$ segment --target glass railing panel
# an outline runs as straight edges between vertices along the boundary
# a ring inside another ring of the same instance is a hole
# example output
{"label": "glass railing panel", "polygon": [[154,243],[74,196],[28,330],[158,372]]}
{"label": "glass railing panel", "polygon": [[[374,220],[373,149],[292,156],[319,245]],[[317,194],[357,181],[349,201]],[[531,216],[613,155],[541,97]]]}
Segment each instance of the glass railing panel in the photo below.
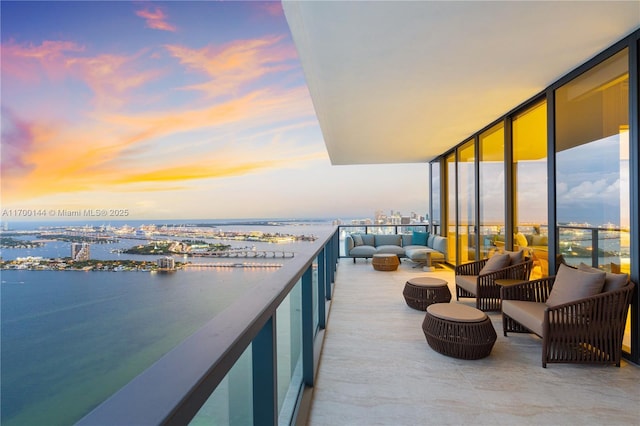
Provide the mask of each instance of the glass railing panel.
{"label": "glass railing panel", "polygon": [[630,273],[630,236],[629,231],[614,229],[615,230],[602,229],[598,231],[598,267],[610,272],[619,273]]}
{"label": "glass railing panel", "polygon": [[302,381],[301,356],[302,350],[302,280],[300,280],[276,310],[277,350],[277,389],[278,413],[281,423],[288,424],[293,414]]}
{"label": "glass railing panel", "polygon": [[583,262],[588,265],[592,265],[592,233],[590,229],[559,227],[559,252],[564,259],[564,262],[570,265],[576,266]]}
{"label": "glass railing panel", "polygon": [[235,364],[189,424],[196,426],[223,425],[238,426],[253,425],[253,406],[252,353],[252,346],[250,344]]}

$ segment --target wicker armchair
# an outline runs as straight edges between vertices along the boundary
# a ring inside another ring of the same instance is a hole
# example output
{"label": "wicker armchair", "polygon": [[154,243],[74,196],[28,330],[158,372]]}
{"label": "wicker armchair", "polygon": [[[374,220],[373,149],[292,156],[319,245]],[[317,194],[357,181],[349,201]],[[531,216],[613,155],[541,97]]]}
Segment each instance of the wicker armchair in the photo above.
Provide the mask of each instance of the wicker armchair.
{"label": "wicker armchair", "polygon": [[[506,267],[497,271],[480,275],[480,272],[489,259],[472,262],[460,265],[455,267],[456,285],[456,301],[462,297],[469,298],[476,298],[476,308],[485,311],[500,311],[501,305],[500,290],[501,286],[495,283],[495,280],[502,279],[512,279],[524,281],[528,281],[533,265],[533,260],[527,257],[520,263]],[[465,276],[464,281],[473,281],[476,292],[473,292],[470,287],[464,288],[460,285],[460,281],[459,276]]]}
{"label": "wicker armchair", "polygon": [[[533,333],[542,338],[542,366],[546,368],[547,363],[579,363],[612,364],[620,366],[622,342],[628,310],[634,286],[634,282],[628,282],[624,287],[553,307],[544,305],[548,298],[554,283],[555,275],[541,279],[502,288],[501,295],[503,300],[503,327],[504,337],[508,332],[525,333]],[[528,306],[519,305],[525,309],[537,311],[540,316],[541,324],[538,330],[528,328],[504,313],[507,308],[513,309],[512,305],[506,302],[511,300],[531,302],[536,302]]]}

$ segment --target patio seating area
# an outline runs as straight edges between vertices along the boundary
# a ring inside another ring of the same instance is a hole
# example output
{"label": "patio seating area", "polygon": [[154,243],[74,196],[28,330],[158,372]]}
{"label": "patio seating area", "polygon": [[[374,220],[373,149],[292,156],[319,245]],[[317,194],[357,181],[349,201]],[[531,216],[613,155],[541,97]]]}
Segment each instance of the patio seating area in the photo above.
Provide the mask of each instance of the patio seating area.
{"label": "patio seating area", "polygon": [[[425,312],[410,308],[403,297],[404,284],[413,277],[428,276],[447,280],[451,293],[455,292],[454,269],[439,269],[434,272],[423,272],[404,260],[395,272],[375,271],[370,262],[354,263],[349,259],[340,259],[308,425],[415,425],[419,424],[452,425],[500,424],[509,425],[567,424],[596,424],[619,425],[637,424],[640,413],[640,368],[623,360],[620,367],[595,365],[554,364],[542,369],[540,362],[542,343],[540,338],[531,334],[511,334],[504,338],[501,312],[486,312],[497,333],[497,339],[488,357],[475,360],[463,360],[442,355],[429,347],[422,329]],[[459,303],[475,308],[475,299],[462,299]]]}

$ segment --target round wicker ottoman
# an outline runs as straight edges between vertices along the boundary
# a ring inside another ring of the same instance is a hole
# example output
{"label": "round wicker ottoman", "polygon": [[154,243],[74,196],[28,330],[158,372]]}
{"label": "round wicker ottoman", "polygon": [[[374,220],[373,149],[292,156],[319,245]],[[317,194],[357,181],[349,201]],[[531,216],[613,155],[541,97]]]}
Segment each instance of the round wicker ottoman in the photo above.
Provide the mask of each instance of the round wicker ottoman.
{"label": "round wicker ottoman", "polygon": [[398,256],[394,254],[374,254],[372,260],[372,264],[374,269],[378,271],[396,271],[400,263]]}
{"label": "round wicker ottoman", "polygon": [[446,281],[442,279],[430,277],[416,277],[407,281],[403,291],[403,295],[408,306],[414,309],[425,311],[429,305],[436,303],[449,303],[451,299],[451,294]]}
{"label": "round wicker ottoman", "polygon": [[486,314],[478,309],[455,303],[439,303],[428,306],[422,327],[429,346],[439,353],[456,358],[471,360],[483,358],[489,355],[497,337],[494,327]]}

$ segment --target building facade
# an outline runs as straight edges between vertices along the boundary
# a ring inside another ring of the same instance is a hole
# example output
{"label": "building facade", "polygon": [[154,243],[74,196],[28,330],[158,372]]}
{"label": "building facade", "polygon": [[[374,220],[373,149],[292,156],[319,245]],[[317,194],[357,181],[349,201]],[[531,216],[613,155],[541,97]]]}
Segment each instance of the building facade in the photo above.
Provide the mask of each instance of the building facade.
{"label": "building facade", "polygon": [[[526,248],[534,259],[534,277],[553,275],[560,261],[573,265],[584,263],[609,271],[627,273],[636,284],[640,283],[639,162],[639,68],[640,30],[637,30],[562,77],[538,94],[467,138],[430,162],[430,216],[432,220],[432,231],[448,237],[448,263],[457,264],[488,257],[494,250]],[[623,348],[626,357],[633,362],[640,363],[640,296],[636,288],[629,314]]]}

